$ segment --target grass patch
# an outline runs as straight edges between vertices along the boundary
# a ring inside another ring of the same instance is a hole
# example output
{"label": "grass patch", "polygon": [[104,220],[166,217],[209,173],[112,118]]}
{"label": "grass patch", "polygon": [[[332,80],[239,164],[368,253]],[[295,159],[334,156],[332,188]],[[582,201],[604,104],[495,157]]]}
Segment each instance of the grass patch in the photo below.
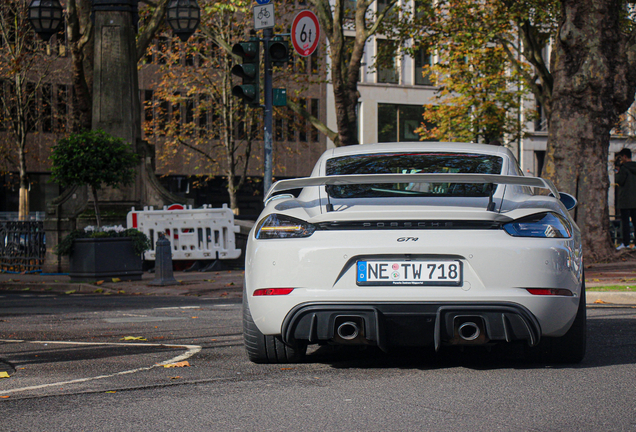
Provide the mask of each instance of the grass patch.
{"label": "grass patch", "polygon": [[603,292],[608,291],[633,292],[636,292],[636,284],[631,285],[613,285],[593,287],[586,287],[586,290],[591,292],[594,291],[599,291]]}

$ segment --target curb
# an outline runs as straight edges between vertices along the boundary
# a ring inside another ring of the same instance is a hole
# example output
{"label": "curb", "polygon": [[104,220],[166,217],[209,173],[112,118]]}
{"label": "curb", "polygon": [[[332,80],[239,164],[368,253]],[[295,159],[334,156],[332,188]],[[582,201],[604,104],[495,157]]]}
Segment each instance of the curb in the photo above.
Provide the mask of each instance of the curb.
{"label": "curb", "polygon": [[632,305],[636,306],[636,293],[619,292],[613,291],[604,292],[586,291],[586,303],[589,305],[601,305],[605,304],[618,305]]}

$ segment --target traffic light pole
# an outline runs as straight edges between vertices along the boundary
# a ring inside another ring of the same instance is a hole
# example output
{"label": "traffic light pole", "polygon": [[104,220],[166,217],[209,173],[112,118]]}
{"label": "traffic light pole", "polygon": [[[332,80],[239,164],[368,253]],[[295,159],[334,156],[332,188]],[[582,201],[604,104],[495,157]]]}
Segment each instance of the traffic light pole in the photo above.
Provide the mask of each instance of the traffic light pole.
{"label": "traffic light pole", "polygon": [[273,35],[273,28],[263,29],[264,55],[264,100],[265,104],[264,109],[264,175],[263,183],[264,189],[264,196],[268,191],[272,185],[273,169],[273,138],[272,134],[273,128],[273,92],[272,69],[272,63],[268,47]]}

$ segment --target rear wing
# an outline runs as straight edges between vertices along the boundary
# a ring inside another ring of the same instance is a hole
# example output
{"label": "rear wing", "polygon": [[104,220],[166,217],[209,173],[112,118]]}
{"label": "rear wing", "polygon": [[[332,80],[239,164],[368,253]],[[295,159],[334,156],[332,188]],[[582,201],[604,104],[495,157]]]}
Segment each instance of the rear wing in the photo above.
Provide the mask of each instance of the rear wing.
{"label": "rear wing", "polygon": [[309,177],[277,181],[271,186],[264,199],[266,201],[278,192],[312,186],[388,183],[458,183],[514,185],[547,189],[559,200],[559,193],[551,181],[538,177],[515,176],[491,174],[436,173],[435,173],[433,174],[361,174]]}

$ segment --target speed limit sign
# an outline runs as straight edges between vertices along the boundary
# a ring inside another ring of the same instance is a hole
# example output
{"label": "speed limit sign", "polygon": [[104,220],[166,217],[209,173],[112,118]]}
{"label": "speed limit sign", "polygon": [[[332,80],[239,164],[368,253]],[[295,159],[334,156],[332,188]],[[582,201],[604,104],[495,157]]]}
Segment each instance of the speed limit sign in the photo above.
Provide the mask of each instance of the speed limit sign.
{"label": "speed limit sign", "polygon": [[311,55],[316,49],[319,41],[320,29],[318,19],[314,13],[308,10],[304,10],[297,14],[293,22],[291,30],[291,37],[294,48],[299,55],[306,57]]}

